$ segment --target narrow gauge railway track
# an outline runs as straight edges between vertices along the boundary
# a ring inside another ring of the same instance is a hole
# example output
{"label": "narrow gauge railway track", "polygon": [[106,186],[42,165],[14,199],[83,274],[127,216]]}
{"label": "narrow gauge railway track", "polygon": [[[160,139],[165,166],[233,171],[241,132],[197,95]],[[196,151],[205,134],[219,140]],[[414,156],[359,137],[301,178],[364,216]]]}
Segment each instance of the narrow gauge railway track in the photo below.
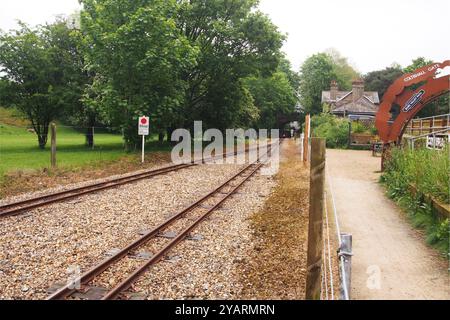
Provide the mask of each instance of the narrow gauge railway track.
{"label": "narrow gauge railway track", "polygon": [[23,212],[54,203],[78,197],[87,194],[107,189],[126,184],[151,177],[175,171],[197,165],[194,163],[190,163],[186,164],[178,164],[130,175],[84,186],[49,194],[11,203],[0,206],[0,218],[8,216],[16,215]]}
{"label": "narrow gauge railway track", "polygon": [[19,214],[29,210],[35,209],[44,206],[78,197],[84,195],[134,182],[140,180],[176,171],[197,165],[202,161],[209,161],[219,157],[228,156],[232,154],[236,154],[239,152],[233,152],[215,156],[210,159],[206,159],[189,163],[172,165],[165,167],[146,171],[121,177],[97,183],[90,184],[85,186],[69,189],[20,201],[10,203],[0,206],[0,218]]}
{"label": "narrow gauge railway track", "polygon": [[[187,223],[187,226],[182,228],[173,238],[165,240],[164,243],[155,250],[152,250],[153,254],[135,269],[118,284],[110,289],[106,289],[104,294],[101,297],[102,300],[108,300],[127,297],[126,292],[132,285],[148,268],[157,263],[162,259],[179,243],[188,237],[194,229],[214,211],[220,208],[224,202],[228,199],[248,180],[264,165],[265,159],[260,159],[246,166],[218,187],[181,211],[172,216],[165,221],[144,234],[139,238],[114,254],[88,270],[72,283],[66,284],[47,297],[47,300],[58,300],[71,298],[77,291],[86,292],[91,289],[90,283],[94,282],[97,278],[101,277],[103,273],[125,259],[133,259],[132,254],[147,246],[153,241],[158,242],[164,232],[168,230],[180,221]],[[80,290],[73,288],[75,283],[80,283]]]}

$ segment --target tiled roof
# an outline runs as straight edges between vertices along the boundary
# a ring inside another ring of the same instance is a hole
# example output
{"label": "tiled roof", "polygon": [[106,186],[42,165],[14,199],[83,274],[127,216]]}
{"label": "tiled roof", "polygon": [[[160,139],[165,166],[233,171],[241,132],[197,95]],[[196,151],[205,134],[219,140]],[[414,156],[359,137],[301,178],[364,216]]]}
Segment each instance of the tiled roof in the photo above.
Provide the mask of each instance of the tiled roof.
{"label": "tiled roof", "polygon": [[378,111],[379,105],[379,98],[377,92],[369,91],[365,91],[363,96],[356,101],[353,101],[353,91],[337,91],[336,100],[330,100],[330,91],[322,91],[322,103],[326,103],[330,104],[332,113],[365,113],[374,114]]}
{"label": "tiled roof", "polygon": [[[374,91],[365,91],[363,95],[370,99],[373,103],[377,104],[381,103],[378,96],[378,92]],[[339,100],[345,98],[350,95],[351,95],[352,91],[337,91],[337,95],[336,100]],[[330,103],[332,102],[330,98],[330,91],[322,91],[322,103]]]}
{"label": "tiled roof", "polygon": [[370,102],[366,97],[363,97],[358,100],[354,102],[353,101],[347,102],[337,103],[333,105],[332,104],[332,108],[331,112],[334,113],[343,113],[344,111],[347,113],[376,113],[378,110],[379,106]]}

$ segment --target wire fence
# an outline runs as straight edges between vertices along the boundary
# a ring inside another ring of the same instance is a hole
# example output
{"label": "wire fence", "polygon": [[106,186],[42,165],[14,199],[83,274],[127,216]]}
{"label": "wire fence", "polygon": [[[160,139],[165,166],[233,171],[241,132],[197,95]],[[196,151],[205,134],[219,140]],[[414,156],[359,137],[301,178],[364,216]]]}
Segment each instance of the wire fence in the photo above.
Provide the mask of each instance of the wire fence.
{"label": "wire fence", "polygon": [[[329,217],[327,205],[325,202],[325,219],[323,227],[323,253],[322,262],[323,260],[322,269],[322,281],[321,300],[335,300],[335,294],[334,281],[335,283],[333,272],[334,269],[332,260],[333,253],[331,247],[330,234]],[[327,199],[327,195],[325,191],[324,199]]]}
{"label": "wire fence", "polygon": [[[102,126],[82,126],[62,125],[56,124],[56,162],[58,167],[63,166],[77,166],[92,163],[98,163],[116,159],[126,154],[123,136],[120,130],[117,128]],[[44,141],[38,139],[38,136],[30,125],[24,125],[8,124],[2,123],[0,126],[0,176],[8,172],[24,171],[54,167],[51,160],[51,132],[50,128],[47,136],[47,140],[44,147],[42,147]]]}
{"label": "wire fence", "polygon": [[[338,252],[339,266],[340,294],[340,300],[350,300],[350,289],[351,285],[350,281],[351,277],[351,261],[352,251],[351,244],[352,238],[350,234],[341,233],[341,231],[335,201],[332,182],[330,177],[327,172],[326,177],[329,188],[335,221],[335,225],[339,246]],[[326,225],[327,225],[326,229],[329,230],[328,223],[328,210],[326,205],[325,207]],[[328,246],[328,258],[331,259],[331,250]],[[327,239],[329,242],[329,234],[327,234]]]}

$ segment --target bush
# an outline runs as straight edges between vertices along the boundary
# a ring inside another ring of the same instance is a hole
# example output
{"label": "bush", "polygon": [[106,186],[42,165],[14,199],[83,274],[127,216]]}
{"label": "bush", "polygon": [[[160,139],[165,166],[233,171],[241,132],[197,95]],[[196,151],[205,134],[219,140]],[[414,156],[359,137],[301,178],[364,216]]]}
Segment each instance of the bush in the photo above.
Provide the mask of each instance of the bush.
{"label": "bush", "polygon": [[363,133],[367,133],[368,130],[367,129],[365,126],[358,122],[353,122],[352,125],[352,131],[353,133],[357,133],[361,134]]}
{"label": "bush", "polygon": [[326,144],[327,148],[346,148],[348,144],[348,133],[349,123],[347,119],[337,117],[327,113],[322,113],[322,114],[311,117],[311,122],[312,136],[326,138]]}
{"label": "bush", "polygon": [[356,121],[353,121],[352,124],[352,133],[358,134],[362,134],[377,135],[377,130],[374,124],[372,124],[368,126]]}
{"label": "bush", "polygon": [[445,203],[449,203],[450,199],[449,178],[449,174],[450,160],[448,154],[448,150],[438,151],[422,148],[413,150],[396,148],[392,150],[391,157],[387,164],[383,179],[389,182],[389,185],[394,185],[400,190],[407,191],[410,183],[414,184],[419,192],[430,195]]}
{"label": "bush", "polygon": [[[449,167],[450,161],[448,155],[448,149],[441,151],[430,150],[425,148],[412,150],[396,148],[392,150],[390,161],[387,162],[385,171],[381,177],[381,181],[385,184],[389,197],[397,201],[401,207],[405,209],[412,221],[413,225],[426,230],[428,243],[434,246],[444,253],[448,253],[449,247],[449,220],[440,218],[434,214],[432,209],[429,204],[424,203],[420,194],[430,195],[438,200],[448,204],[450,200],[449,179]],[[417,190],[417,195],[411,194],[410,184],[414,184]]]}

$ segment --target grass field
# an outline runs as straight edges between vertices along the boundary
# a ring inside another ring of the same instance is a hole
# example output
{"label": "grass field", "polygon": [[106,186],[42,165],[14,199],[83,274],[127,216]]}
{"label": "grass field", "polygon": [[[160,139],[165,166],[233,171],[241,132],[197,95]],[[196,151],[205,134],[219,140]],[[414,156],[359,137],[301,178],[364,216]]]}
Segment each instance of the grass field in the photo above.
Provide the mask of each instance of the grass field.
{"label": "grass field", "polygon": [[[48,168],[50,164],[50,138],[45,150],[39,150],[36,135],[27,131],[27,122],[22,119],[12,110],[0,108],[0,179],[7,173],[13,171]],[[136,156],[124,151],[122,138],[120,134],[102,133],[95,133],[95,148],[92,149],[85,146],[85,137],[82,131],[78,131],[72,128],[57,125],[57,163],[58,167],[77,167],[85,165],[98,165],[106,161],[111,161],[123,157]],[[155,140],[157,137],[152,137],[152,141],[148,142],[147,151],[149,152],[166,148],[158,146]]]}

